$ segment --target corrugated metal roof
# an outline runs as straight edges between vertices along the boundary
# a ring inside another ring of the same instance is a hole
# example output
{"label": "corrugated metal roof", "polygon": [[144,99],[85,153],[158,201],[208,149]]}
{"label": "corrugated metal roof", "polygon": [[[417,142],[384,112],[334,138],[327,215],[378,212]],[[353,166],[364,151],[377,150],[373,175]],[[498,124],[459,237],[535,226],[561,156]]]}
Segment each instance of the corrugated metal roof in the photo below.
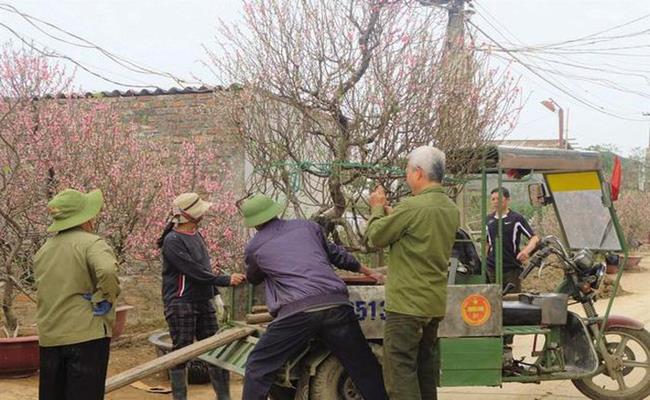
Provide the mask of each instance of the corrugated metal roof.
{"label": "corrugated metal roof", "polygon": [[211,93],[219,91],[235,90],[241,87],[239,85],[233,84],[228,87],[218,86],[185,87],[181,88],[173,87],[169,89],[160,89],[162,88],[135,90],[118,90],[108,91],[88,92],[81,94],[69,94],[61,93],[53,95],[49,94],[41,97],[41,99],[54,99],[77,98],[104,98],[127,97],[150,96],[175,95],[182,94],[190,94]]}

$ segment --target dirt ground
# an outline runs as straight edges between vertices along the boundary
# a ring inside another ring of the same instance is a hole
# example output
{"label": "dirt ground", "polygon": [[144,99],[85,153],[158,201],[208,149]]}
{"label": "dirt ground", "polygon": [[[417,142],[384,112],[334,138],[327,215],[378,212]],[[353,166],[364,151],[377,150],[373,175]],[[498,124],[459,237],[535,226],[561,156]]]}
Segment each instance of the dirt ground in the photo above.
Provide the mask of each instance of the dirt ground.
{"label": "dirt ground", "polygon": [[[441,388],[439,398],[443,400],[469,400],[502,399],[506,400],[585,399],[567,380],[560,382],[547,382],[537,385],[507,384],[500,388],[479,387],[475,388]],[[124,285],[124,302],[138,306],[130,316],[126,331],[126,337],[136,338],[142,334],[165,326],[159,301],[159,283],[154,279],[140,277],[127,279]],[[650,302],[650,286],[646,284],[650,279],[650,253],[646,253],[639,270],[627,272],[623,275],[622,285],[629,294],[616,299],[612,313],[626,315],[650,326],[650,315],[647,311],[647,307]],[[156,357],[154,349],[145,339],[121,345],[112,349],[109,367],[109,376],[133,367]],[[29,400],[38,398],[37,393],[38,381],[37,377],[0,380],[0,400]],[[107,400],[154,400],[171,399],[170,395],[153,394],[131,387],[126,387],[106,395]],[[214,395],[209,385],[191,385],[189,398],[193,400],[214,400]],[[150,386],[169,386],[168,382],[162,374],[158,374],[141,381]],[[233,374],[232,379],[231,392],[234,399],[241,399],[241,378]],[[597,309],[602,312],[607,305],[607,300],[602,300],[597,303]],[[29,312],[31,307],[28,303],[22,304],[21,312]],[[517,342],[514,350],[517,352]]]}
{"label": "dirt ground", "polygon": [[[124,346],[116,349],[112,349],[110,359],[108,376],[113,375],[133,367],[143,362],[156,358],[156,354],[152,346],[147,343],[139,343],[132,346]],[[0,380],[0,400],[30,400],[38,398],[38,377],[33,377],[21,379]],[[104,399],[111,400],[157,400],[170,399],[171,395],[148,393],[142,390],[128,386],[108,394]],[[214,393],[209,385],[190,385],[189,398],[199,400],[199,399],[214,400]],[[169,387],[169,383],[163,374],[157,374],[141,381],[145,384],[151,386]],[[233,374],[231,386],[231,394],[235,400],[241,398],[241,377]]]}
{"label": "dirt ground", "polygon": [[[129,369],[142,363],[157,357],[154,347],[148,343],[146,338],[147,334],[158,329],[166,328],[160,294],[160,282],[157,277],[145,276],[130,277],[122,278],[122,293],[120,304],[135,305],[134,309],[129,311],[125,333],[111,349],[108,374],[110,376]],[[30,400],[38,398],[38,377],[17,379],[0,379],[0,400]],[[15,305],[16,314],[20,316],[21,334],[35,334],[34,305],[23,296],[19,296]],[[153,394],[131,387],[126,387],[105,396],[106,400],[160,400],[172,397],[169,395]],[[209,385],[191,385],[189,393],[192,399],[214,399],[214,393]],[[169,387],[169,383],[164,374],[160,373],[143,380],[144,385]],[[241,397],[241,377],[232,375],[231,392],[235,400]]]}

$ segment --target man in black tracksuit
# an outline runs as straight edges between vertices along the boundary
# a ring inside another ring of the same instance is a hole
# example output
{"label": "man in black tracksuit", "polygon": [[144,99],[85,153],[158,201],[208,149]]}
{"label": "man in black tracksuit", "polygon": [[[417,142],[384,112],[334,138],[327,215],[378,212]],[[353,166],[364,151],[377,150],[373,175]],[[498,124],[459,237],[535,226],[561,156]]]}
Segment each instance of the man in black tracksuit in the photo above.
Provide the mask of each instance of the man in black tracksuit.
{"label": "man in black tracksuit", "polygon": [[[236,286],[245,280],[244,274],[218,275],[213,273],[207,247],[197,228],[200,220],[211,204],[202,200],[194,193],[187,193],[179,196],[174,202],[175,212],[159,243],[162,249],[163,268],[162,273],[163,283],[162,287],[165,316],[169,328],[174,350],[190,345],[195,339],[200,340],[215,334],[218,329],[215,306],[213,299],[217,293],[216,286]],[[184,362],[170,370],[173,400],[187,400],[186,368]],[[219,400],[230,400],[228,372],[211,365],[208,370],[211,382]]]}
{"label": "man in black tracksuit", "polygon": [[[522,263],[526,261],[539,242],[539,238],[530,226],[525,217],[509,209],[510,194],[507,188],[502,188],[501,208],[499,205],[499,188],[491,191],[491,202],[494,212],[487,217],[487,236],[489,247],[487,261],[487,275],[490,283],[496,283],[496,240],[498,232],[498,224],[500,217],[502,220],[502,229],[503,288],[510,283],[514,284],[513,293],[521,292],[521,281],[519,277],[522,271]],[[527,246],[520,250],[521,238],[523,234],[528,240]]]}

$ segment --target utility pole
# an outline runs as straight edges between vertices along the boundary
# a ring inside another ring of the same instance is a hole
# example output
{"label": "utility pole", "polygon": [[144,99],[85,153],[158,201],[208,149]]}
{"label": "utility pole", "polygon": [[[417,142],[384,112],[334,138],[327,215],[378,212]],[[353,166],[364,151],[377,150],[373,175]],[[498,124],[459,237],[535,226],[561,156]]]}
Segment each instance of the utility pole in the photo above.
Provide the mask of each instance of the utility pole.
{"label": "utility pole", "polygon": [[[441,68],[443,72],[442,97],[440,104],[438,104],[436,112],[438,121],[436,129],[440,132],[462,135],[466,133],[467,129],[472,129],[465,124],[475,119],[478,110],[471,108],[465,101],[471,88],[471,84],[473,80],[473,69],[471,53],[468,53],[465,44],[465,27],[466,5],[471,5],[471,0],[417,0],[421,5],[447,7],[448,21],[446,29],[445,43]],[[464,193],[462,190],[458,195],[459,206],[464,208]],[[461,212],[461,225],[465,224],[464,217],[465,213]]]}
{"label": "utility pole", "polygon": [[558,147],[561,149],[568,149],[568,139],[565,135],[564,109],[556,102],[552,98],[548,98],[550,99],[541,101],[541,104],[552,112],[558,111]]}
{"label": "utility pole", "polygon": [[459,48],[455,45],[463,45],[464,41],[464,25],[465,3],[468,3],[472,0],[416,0],[421,4],[425,6],[432,6],[447,7],[448,11],[448,21],[446,33],[446,51],[451,51]]}
{"label": "utility pole", "polygon": [[568,149],[570,145],[569,139],[569,109],[567,106],[566,115],[564,126],[564,149]]}
{"label": "utility pole", "polygon": [[464,37],[465,31],[464,27],[465,5],[465,0],[450,0],[448,8],[448,23],[446,33],[446,51],[453,53],[461,53],[464,48]]}
{"label": "utility pole", "polygon": [[564,112],[563,108],[559,107],[558,113],[559,119],[559,145],[561,149],[565,149],[564,136]]}
{"label": "utility pole", "polygon": [[[470,60],[465,47],[465,0],[449,0],[446,5],[448,14],[448,21],[446,29],[445,44],[443,52],[443,59],[441,67],[444,75],[442,84],[443,96],[441,102],[436,109],[439,132],[453,132],[459,135],[466,130],[465,121],[471,120],[470,114],[477,110],[467,110],[468,106],[464,101],[468,89],[468,82],[472,82],[472,73]],[[461,190],[457,196],[458,205],[461,209],[461,226],[466,226],[465,199],[465,191]]]}
{"label": "utility pole", "polygon": [[[471,56],[467,51],[465,44],[465,5],[470,0],[447,0],[446,5],[448,12],[448,21],[446,31],[445,44],[441,68],[443,72],[443,98],[438,108],[439,128],[444,132],[453,132],[457,130],[459,134],[465,130],[463,123],[472,111],[467,109],[467,105],[464,101],[470,89],[473,75],[471,61]],[[445,0],[436,0],[441,3]]]}

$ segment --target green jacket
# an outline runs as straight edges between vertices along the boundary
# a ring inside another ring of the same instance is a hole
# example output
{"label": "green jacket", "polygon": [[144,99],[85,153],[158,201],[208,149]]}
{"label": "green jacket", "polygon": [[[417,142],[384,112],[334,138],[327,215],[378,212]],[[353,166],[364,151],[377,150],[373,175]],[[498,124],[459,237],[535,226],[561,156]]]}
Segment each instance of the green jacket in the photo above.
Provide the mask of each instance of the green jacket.
{"label": "green jacket", "polygon": [[460,217],[458,208],[444,192],[442,188],[431,188],[401,201],[390,215],[385,215],[384,207],[373,207],[366,235],[373,245],[377,247],[390,246],[389,255],[389,271],[386,283],[386,311],[424,317],[440,317],[445,315],[446,306],[447,278],[448,265]]}
{"label": "green jacket", "polygon": [[[78,227],[59,233],[47,240],[34,257],[34,271],[36,280],[38,300],[37,309],[37,320],[40,345],[44,347],[65,345],[79,343],[111,336],[115,313],[116,299],[120,292],[117,261],[112,250],[105,241],[98,236],[87,232]],[[87,293],[93,294],[92,303],[107,300],[113,304],[111,311],[104,316],[93,316],[93,304],[81,296]]]}

